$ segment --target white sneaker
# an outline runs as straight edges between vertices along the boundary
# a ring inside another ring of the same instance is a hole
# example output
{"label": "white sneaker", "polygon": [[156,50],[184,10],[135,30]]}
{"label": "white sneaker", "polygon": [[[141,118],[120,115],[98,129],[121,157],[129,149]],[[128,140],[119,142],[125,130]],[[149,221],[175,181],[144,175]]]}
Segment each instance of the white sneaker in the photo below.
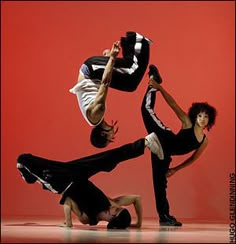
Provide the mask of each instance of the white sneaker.
{"label": "white sneaker", "polygon": [[160,160],[163,160],[164,158],[164,153],[160,142],[158,138],[154,132],[150,134],[145,137],[146,142],[147,140],[147,145],[146,145],[150,150],[150,151],[158,156]]}

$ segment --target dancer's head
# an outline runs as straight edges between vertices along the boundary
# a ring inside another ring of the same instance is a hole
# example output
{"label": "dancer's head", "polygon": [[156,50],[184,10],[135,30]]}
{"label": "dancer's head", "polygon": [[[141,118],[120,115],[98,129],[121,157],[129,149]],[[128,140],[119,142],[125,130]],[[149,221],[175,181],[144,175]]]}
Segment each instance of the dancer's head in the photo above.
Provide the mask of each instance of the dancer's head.
{"label": "dancer's head", "polygon": [[98,148],[102,148],[106,147],[109,143],[114,141],[115,137],[114,137],[115,135],[118,131],[118,127],[116,127],[117,123],[117,121],[116,121],[110,125],[108,125],[104,120],[103,122],[93,128],[90,136],[90,140],[92,145]]}
{"label": "dancer's head", "polygon": [[105,49],[103,52],[103,56],[108,56],[109,58],[111,51],[110,49]]}
{"label": "dancer's head", "polygon": [[131,222],[131,216],[128,210],[124,208],[119,208],[114,217],[110,220],[107,226],[107,229],[125,229],[129,227]]}
{"label": "dancer's head", "polygon": [[198,123],[200,126],[202,122],[203,124],[203,126],[209,131],[211,128],[215,123],[215,121],[217,113],[216,109],[212,106],[205,102],[195,102],[197,103],[192,103],[192,105],[189,109],[188,114],[193,125],[195,125],[195,123]]}

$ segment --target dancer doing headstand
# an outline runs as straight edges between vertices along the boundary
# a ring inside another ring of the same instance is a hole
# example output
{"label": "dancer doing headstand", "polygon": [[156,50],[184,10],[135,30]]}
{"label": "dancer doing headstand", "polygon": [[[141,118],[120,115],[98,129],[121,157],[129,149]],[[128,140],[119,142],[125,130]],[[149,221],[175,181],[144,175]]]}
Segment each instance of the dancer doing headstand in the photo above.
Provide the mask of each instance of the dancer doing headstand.
{"label": "dancer doing headstand", "polygon": [[[82,224],[97,225],[99,221],[108,221],[107,229],[124,229],[130,226],[131,222],[131,217],[129,211],[125,208],[121,207],[121,205],[128,205],[134,203],[134,199],[127,198],[113,201],[106,196],[96,185],[89,180],[90,177],[100,172],[110,172],[120,163],[127,160],[138,157],[144,154],[145,148],[149,148],[153,153],[157,153],[158,149],[157,138],[154,132],[132,143],[126,144],[120,147],[96,154],[66,162],[60,162],[47,159],[30,154],[20,154],[17,160],[17,167],[25,181],[30,184],[37,182],[42,184],[43,189],[62,195],[60,202],[64,207],[66,222],[65,226],[72,227],[71,215],[71,211],[75,213]],[[139,211],[139,218],[136,224],[136,227],[140,227],[141,223],[141,214]]]}

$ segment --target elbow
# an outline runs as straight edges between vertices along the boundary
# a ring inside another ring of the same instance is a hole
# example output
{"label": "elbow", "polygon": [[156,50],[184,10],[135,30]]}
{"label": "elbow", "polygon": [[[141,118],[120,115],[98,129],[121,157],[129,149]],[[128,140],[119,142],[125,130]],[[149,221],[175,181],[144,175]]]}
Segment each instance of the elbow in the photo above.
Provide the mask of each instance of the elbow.
{"label": "elbow", "polygon": [[135,202],[141,202],[141,195],[135,195]]}
{"label": "elbow", "polygon": [[196,159],[194,156],[191,156],[188,160],[187,164],[188,162],[188,166],[189,165],[193,163]]}
{"label": "elbow", "polygon": [[96,110],[100,113],[105,111],[105,104],[104,103],[100,103],[96,106]]}

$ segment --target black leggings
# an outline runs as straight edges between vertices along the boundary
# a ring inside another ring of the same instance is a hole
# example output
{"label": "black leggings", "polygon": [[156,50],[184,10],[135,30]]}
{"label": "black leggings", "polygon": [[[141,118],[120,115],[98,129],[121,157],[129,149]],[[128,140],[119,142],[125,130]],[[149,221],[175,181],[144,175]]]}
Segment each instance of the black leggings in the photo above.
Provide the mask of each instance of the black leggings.
{"label": "black leggings", "polygon": [[17,167],[21,174],[24,180],[28,183],[33,183],[37,180],[42,184],[44,189],[47,189],[59,194],[66,190],[73,181],[86,180],[95,174],[102,171],[106,172],[110,172],[116,167],[118,163],[140,156],[144,153],[144,139],[140,139],[132,143],[126,144],[120,147],[96,154],[82,158],[66,162],[55,161],[43,158],[29,154],[22,154],[18,157],[17,162]]}

